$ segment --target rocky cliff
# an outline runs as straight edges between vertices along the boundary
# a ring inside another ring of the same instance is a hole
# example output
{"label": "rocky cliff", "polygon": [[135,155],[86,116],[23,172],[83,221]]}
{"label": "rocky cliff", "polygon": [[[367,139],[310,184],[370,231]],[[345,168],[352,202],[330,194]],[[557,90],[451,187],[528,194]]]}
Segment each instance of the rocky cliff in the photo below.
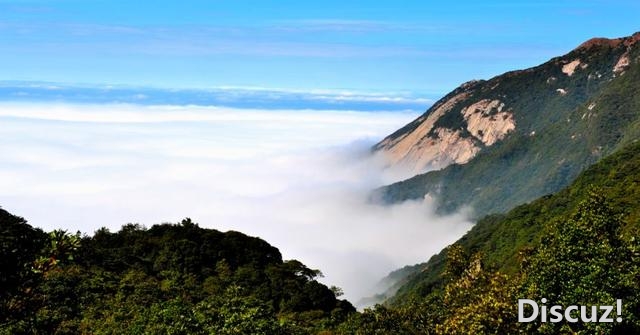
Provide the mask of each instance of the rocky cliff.
{"label": "rocky cliff", "polygon": [[459,105],[468,102],[478,81],[473,81],[462,85],[459,89],[434,105],[430,111],[393,135],[386,138],[376,146],[376,150],[384,152],[391,164],[401,165],[417,173],[432,169],[440,169],[453,163],[464,164],[473,158],[483,147],[490,146],[501,140],[516,127],[513,111],[505,108],[505,104],[498,99],[483,99],[462,108],[460,112],[465,122],[464,128],[452,129],[439,124],[439,120],[444,117]]}

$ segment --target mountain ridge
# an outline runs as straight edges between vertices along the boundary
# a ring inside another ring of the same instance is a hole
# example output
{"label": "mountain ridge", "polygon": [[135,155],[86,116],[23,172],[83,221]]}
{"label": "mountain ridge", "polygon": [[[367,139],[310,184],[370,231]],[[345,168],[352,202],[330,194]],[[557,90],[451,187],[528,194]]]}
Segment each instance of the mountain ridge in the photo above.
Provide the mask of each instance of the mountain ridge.
{"label": "mountain ridge", "polygon": [[507,72],[487,80],[471,81],[460,86],[437,102],[417,119],[390,135],[374,146],[373,150],[386,156],[392,165],[428,172],[417,174],[413,177],[378,189],[374,196],[388,203],[427,197],[435,197],[439,213],[449,213],[466,206],[474,207],[477,218],[493,212],[502,212],[543,195],[554,192],[569,184],[582,170],[604,157],[622,144],[638,138],[640,123],[640,102],[638,98],[640,51],[640,32],[631,36],[614,39],[590,39],[568,53],[531,68]]}
{"label": "mountain ridge", "polygon": [[632,45],[640,41],[640,32],[638,32],[626,37],[613,38],[599,37],[595,37],[588,40],[579,45],[574,51],[580,49],[588,49],[594,46],[598,46],[607,45],[611,47],[616,47],[621,43],[625,43],[626,47]]}

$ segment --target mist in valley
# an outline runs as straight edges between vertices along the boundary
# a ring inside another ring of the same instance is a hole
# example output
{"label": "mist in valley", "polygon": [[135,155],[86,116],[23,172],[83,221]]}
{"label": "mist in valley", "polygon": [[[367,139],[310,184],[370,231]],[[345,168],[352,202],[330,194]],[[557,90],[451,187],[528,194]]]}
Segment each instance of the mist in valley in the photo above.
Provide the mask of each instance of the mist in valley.
{"label": "mist in valley", "polygon": [[88,105],[72,104],[3,104],[0,109],[3,163],[0,167],[0,205],[7,210],[24,217],[33,225],[49,230],[60,228],[90,234],[102,226],[114,231],[129,222],[151,225],[163,222],[177,222],[188,216],[202,227],[237,231],[262,238],[279,249],[285,259],[296,259],[324,273],[323,283],[341,287],[351,302],[372,294],[377,282],[391,271],[408,264],[423,262],[466,232],[472,226],[464,212],[445,217],[435,216],[431,202],[420,200],[386,206],[368,201],[371,190],[407,176],[405,172],[387,168],[383,157],[371,155],[370,146],[419,115],[414,112],[358,112],[319,110],[259,110],[185,106]]}

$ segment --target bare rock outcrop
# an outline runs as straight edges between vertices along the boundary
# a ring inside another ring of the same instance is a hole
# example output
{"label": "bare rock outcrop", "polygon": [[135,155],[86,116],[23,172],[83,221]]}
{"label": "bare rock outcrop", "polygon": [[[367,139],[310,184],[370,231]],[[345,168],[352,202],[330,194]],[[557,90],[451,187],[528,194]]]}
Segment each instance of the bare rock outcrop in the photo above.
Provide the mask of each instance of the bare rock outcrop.
{"label": "bare rock outcrop", "polygon": [[[412,131],[394,139],[387,138],[378,145],[378,150],[383,152],[391,165],[400,165],[417,173],[422,171],[426,168],[440,168],[452,163],[462,163],[467,161],[478,151],[473,148],[473,141],[464,141],[460,135],[442,128],[435,131],[435,139],[429,136],[437,120],[452,109],[456,104],[468,98],[469,93],[462,92],[442,103],[426,116],[419,118],[420,125]],[[451,150],[459,140],[465,149]]]}
{"label": "bare rock outcrop", "polygon": [[467,133],[460,129],[450,129],[443,127],[435,127],[437,121],[444,115],[450,112],[459,103],[469,98],[469,93],[463,92],[436,106],[432,112],[416,120],[419,125],[413,130],[395,138],[387,138],[378,145],[377,149],[384,153],[390,165],[399,166],[415,173],[419,173],[427,169],[439,169],[454,163],[463,164],[472,159],[482,149],[483,145],[490,146],[504,138],[507,134],[515,129],[515,123],[512,111],[504,111],[504,104],[498,100],[492,100],[484,99],[463,108],[461,112],[465,122]]}
{"label": "bare rock outcrop", "polygon": [[569,76],[572,76],[576,69],[581,63],[582,62],[578,59],[576,59],[562,66],[562,72]]}
{"label": "bare rock outcrop", "polygon": [[503,139],[507,134],[515,129],[515,123],[512,112],[504,110],[505,104],[498,100],[494,100],[484,99],[463,109],[462,114],[467,123],[467,129],[471,134],[482,142],[487,146],[491,146],[498,141]]}

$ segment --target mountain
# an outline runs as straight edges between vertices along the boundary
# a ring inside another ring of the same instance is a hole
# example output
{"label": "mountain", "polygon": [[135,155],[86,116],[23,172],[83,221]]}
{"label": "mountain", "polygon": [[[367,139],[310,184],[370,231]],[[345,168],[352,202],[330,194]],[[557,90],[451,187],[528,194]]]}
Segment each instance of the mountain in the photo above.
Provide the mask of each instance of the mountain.
{"label": "mountain", "polygon": [[[356,315],[341,328],[365,330],[362,333],[428,334],[640,334],[640,238],[640,143],[632,143],[616,151],[581,173],[571,185],[554,194],[542,197],[504,213],[485,216],[462,238],[416,269],[407,277],[394,297],[385,304]],[[532,322],[518,322],[518,299],[530,299],[546,306],[586,306],[615,306],[619,298],[622,309],[607,323],[561,320],[557,322],[542,322],[540,316]]]}
{"label": "mountain", "polygon": [[[607,157],[587,169],[569,186],[556,193],[539,198],[529,203],[517,207],[504,214],[496,214],[485,216],[476,223],[473,228],[455,243],[469,253],[482,253],[487,266],[497,269],[505,273],[512,274],[518,272],[520,265],[520,252],[529,248],[538,247],[542,237],[546,232],[544,228],[549,222],[565,220],[567,215],[575,210],[590,190],[596,189],[624,216],[626,223],[622,229],[628,239],[636,236],[640,230],[640,160],[640,143],[633,143]],[[398,302],[404,300],[409,296],[426,294],[438,285],[444,268],[447,250],[445,249],[420,266],[405,279],[405,283],[392,300]]]}
{"label": "mountain", "polygon": [[567,54],[530,69],[509,72],[487,80],[472,81],[462,85],[436,103],[420,117],[387,137],[374,147],[375,151],[387,157],[391,164],[420,173],[412,178],[376,190],[375,197],[389,203],[426,197],[435,198],[438,212],[445,213],[457,210],[464,206],[471,206],[478,218],[490,213],[504,212],[518,205],[559,190],[574,180],[581,171],[617,149],[640,138],[640,32],[629,37],[613,39],[598,38],[589,40]]}

